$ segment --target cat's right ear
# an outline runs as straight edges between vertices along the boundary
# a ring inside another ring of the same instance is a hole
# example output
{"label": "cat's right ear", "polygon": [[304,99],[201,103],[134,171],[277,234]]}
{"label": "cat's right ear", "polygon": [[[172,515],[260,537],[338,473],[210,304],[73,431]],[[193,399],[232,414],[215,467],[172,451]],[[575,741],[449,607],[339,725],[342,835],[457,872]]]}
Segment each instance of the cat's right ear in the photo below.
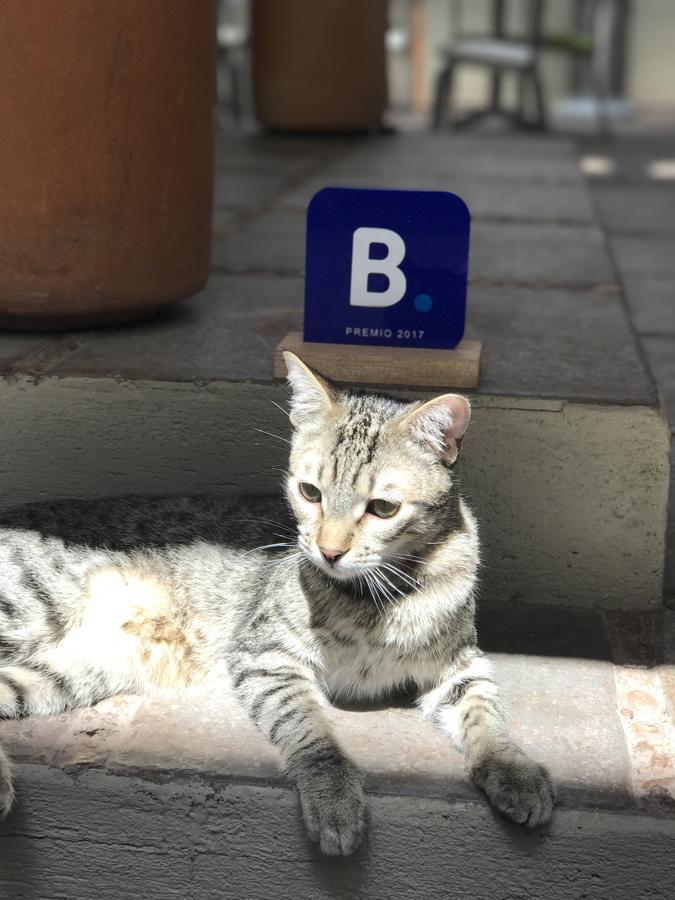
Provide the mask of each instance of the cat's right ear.
{"label": "cat's right ear", "polygon": [[292,390],[290,420],[296,428],[309,420],[329,411],[333,404],[332,392],[328,383],[315,373],[290,351],[284,351],[283,355],[287,370],[287,380]]}
{"label": "cat's right ear", "polygon": [[462,439],[470,420],[471,412],[469,401],[465,397],[454,394],[445,394],[414,407],[400,422],[400,426],[412,436],[436,451],[442,460],[450,465],[454,463],[459,453]]}

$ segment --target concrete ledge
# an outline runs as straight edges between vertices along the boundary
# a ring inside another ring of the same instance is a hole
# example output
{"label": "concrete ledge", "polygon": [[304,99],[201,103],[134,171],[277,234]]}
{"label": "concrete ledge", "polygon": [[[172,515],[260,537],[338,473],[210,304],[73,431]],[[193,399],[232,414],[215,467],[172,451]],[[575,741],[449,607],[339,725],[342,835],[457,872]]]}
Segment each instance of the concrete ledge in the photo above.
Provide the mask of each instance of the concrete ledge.
{"label": "concrete ledge", "polygon": [[[573,404],[510,397],[476,396],[474,420],[463,447],[462,475],[464,488],[478,514],[484,547],[481,594],[507,601],[598,607],[657,606],[661,600],[669,457],[669,433],[659,412],[649,407]],[[65,497],[91,498],[132,492],[157,494],[241,492],[276,493],[286,457],[286,443],[255,432],[258,427],[285,437],[289,423],[271,401],[284,404],[287,394],[282,386],[224,382],[191,383],[80,377],[6,380],[0,383],[4,452],[0,460],[1,503],[6,507],[29,501]]]}
{"label": "concrete ledge", "polygon": [[547,833],[526,834],[497,819],[481,803],[375,794],[371,796],[371,829],[367,843],[349,860],[323,860],[303,836],[292,791],[285,787],[236,782],[209,783],[178,779],[165,784],[91,771],[74,776],[41,767],[19,766],[19,784],[24,788],[21,812],[0,827],[4,855],[0,890],[13,900],[59,897],[82,900],[97,896],[127,900],[195,897],[223,900],[278,900],[353,898],[472,898],[476,900],[544,897],[561,900],[583,897],[668,900],[675,872],[672,852],[672,820],[594,811],[560,810]]}
{"label": "concrete ledge", "polygon": [[[557,784],[562,807],[647,810],[675,815],[675,737],[668,705],[673,648],[660,647],[660,634],[674,632],[675,614],[601,614],[483,603],[478,616],[479,643],[492,659],[513,733],[524,748],[549,767]],[[134,774],[160,781],[177,775],[283,784],[276,750],[261,737],[229,689],[202,684],[180,692],[161,690],[148,697],[115,697],[88,708],[53,717],[36,717],[2,722],[0,739],[15,763],[45,765],[73,772],[91,768],[124,775]],[[460,757],[450,743],[401,698],[400,703],[375,707],[333,708],[329,711],[340,740],[367,776],[369,789],[384,793],[481,801],[483,795],[469,783]],[[639,722],[654,734],[662,728],[664,757],[651,770],[662,776],[658,792],[638,776],[642,763],[631,750],[625,724]]]}
{"label": "concrete ledge", "polygon": [[[181,776],[210,780],[254,781],[284,785],[277,763],[276,751],[260,737],[232,696],[215,696],[206,688],[194,688],[182,693],[164,692],[148,700],[115,698],[88,709],[61,716],[4,723],[1,730],[3,745],[16,763],[53,765],[70,773],[92,768],[159,781]],[[502,655],[492,657],[511,710],[513,729],[525,749],[550,766],[559,786],[560,804],[579,808],[638,809],[642,799],[632,794],[631,769],[618,715],[610,706],[615,693],[611,663],[594,661],[560,660]],[[366,775],[369,790],[382,793],[483,802],[482,794],[467,781],[458,752],[411,708],[386,708],[366,710],[333,709],[331,714],[339,739]]]}

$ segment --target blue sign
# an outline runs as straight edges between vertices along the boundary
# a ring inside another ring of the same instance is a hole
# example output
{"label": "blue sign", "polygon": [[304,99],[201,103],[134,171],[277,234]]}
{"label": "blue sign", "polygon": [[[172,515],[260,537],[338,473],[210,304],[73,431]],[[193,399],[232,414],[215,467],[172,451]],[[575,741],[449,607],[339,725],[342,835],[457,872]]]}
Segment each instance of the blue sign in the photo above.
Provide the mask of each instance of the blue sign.
{"label": "blue sign", "polygon": [[304,341],[439,348],[454,348],[463,337],[465,318],[470,222],[469,209],[459,197],[449,192],[322,188],[309,203],[307,225]]}

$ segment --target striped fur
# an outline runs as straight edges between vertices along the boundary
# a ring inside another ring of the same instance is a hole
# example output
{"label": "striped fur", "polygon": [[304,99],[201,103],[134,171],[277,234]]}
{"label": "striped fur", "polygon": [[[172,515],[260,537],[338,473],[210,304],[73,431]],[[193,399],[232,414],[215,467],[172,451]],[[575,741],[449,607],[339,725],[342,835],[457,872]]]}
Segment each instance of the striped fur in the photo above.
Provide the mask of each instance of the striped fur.
{"label": "striped fur", "polygon": [[[414,686],[421,712],[463,750],[471,776],[505,816],[531,826],[545,821],[552,812],[553,792],[548,774],[516,747],[507,730],[488,663],[475,645],[474,589],[479,550],[475,519],[457,491],[453,467],[470,414],[466,399],[449,394],[427,404],[406,404],[375,396],[339,393],[289,354],[293,433],[286,489],[295,524],[270,516],[271,502],[261,497],[243,507],[233,498],[122,499],[85,505],[72,502],[17,510],[0,520],[0,716],[53,714],[123,692],[148,693],[158,686],[178,687],[204,680],[229,679],[256,726],[278,748],[283,766],[296,785],[307,832],[328,854],[348,854],[358,845],[364,828],[365,803],[360,774],[337,742],[325,710],[331,700],[374,700]],[[0,751],[0,807],[7,812],[14,797],[8,765]],[[393,505],[394,515],[381,518],[370,505],[374,497]],[[303,482],[321,493],[320,503],[305,499]],[[264,538],[278,547],[250,550]],[[319,547],[343,554],[326,560]]]}

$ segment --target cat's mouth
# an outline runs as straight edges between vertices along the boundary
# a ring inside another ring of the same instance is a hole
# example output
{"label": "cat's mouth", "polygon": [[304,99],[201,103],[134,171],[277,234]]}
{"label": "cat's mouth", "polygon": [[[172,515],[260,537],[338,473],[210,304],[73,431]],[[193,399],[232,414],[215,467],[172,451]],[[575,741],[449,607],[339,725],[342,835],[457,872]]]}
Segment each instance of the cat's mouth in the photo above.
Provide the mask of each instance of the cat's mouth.
{"label": "cat's mouth", "polygon": [[354,565],[352,561],[341,559],[332,561],[326,560],[319,552],[310,554],[310,561],[325,574],[334,579],[342,581],[347,581],[355,579],[363,574],[364,568],[363,566]]}
{"label": "cat's mouth", "polygon": [[309,546],[301,539],[299,543],[300,549],[308,560],[323,573],[336,580],[345,581],[353,580],[361,576],[369,567],[354,561],[350,549],[338,558],[331,559],[324,557],[317,545]]}
{"label": "cat's mouth", "polygon": [[362,584],[367,584],[372,580],[379,580],[377,576],[384,562],[379,559],[355,560],[352,553],[348,551],[338,559],[330,560],[325,559],[318,548],[310,550],[303,547],[303,551],[312,564],[331,579],[344,582],[358,582]]}

